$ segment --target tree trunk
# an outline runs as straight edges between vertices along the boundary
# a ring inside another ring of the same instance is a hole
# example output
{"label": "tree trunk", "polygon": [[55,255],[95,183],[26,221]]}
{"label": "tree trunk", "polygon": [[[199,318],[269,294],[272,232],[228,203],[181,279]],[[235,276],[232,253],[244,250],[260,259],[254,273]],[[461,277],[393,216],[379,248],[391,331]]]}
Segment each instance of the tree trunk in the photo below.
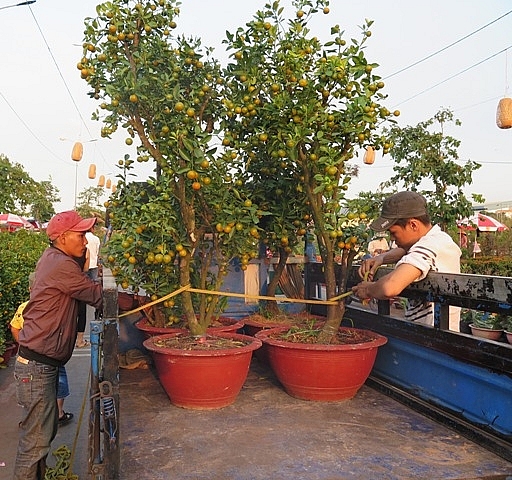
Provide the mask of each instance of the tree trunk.
{"label": "tree trunk", "polygon": [[[274,268],[274,275],[267,287],[267,296],[275,297],[277,288],[282,274],[286,266],[287,261],[289,257],[289,253],[280,247],[278,250],[279,254],[279,259],[278,263]],[[265,310],[269,313],[274,315],[280,313],[278,308],[277,301],[267,301],[265,306]]]}
{"label": "tree trunk", "polygon": [[[327,344],[331,343],[332,338],[337,334],[340,325],[345,311],[345,305],[343,300],[335,305],[327,305],[327,319],[318,337],[318,343]],[[336,289],[336,284],[335,263],[333,260],[329,261],[324,261],[324,267],[326,290],[326,298],[328,299],[336,296],[338,293]]]}

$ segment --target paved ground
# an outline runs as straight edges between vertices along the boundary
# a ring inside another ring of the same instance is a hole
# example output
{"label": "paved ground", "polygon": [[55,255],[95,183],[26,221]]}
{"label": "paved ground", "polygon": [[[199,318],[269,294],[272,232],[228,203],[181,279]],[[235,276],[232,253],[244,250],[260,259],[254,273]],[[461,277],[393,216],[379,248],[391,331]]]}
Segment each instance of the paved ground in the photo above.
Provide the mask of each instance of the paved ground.
{"label": "paved ground", "polygon": [[[67,445],[71,450],[75,442],[77,446],[74,450],[74,465],[73,472],[80,475],[80,479],[87,479],[87,460],[88,456],[87,447],[88,428],[87,424],[88,418],[88,402],[85,407],[82,422],[80,422],[80,414],[87,384],[90,365],[90,349],[76,349],[67,367],[68,378],[71,395],[65,400],[64,409],[74,414],[74,418],[71,423],[60,428],[53,443],[53,450],[62,445]],[[0,370],[0,476],[0,480],[11,480],[16,452],[18,434],[17,427],[21,413],[21,408],[16,404],[15,389],[13,377],[15,360],[11,359],[8,368]],[[54,460],[49,459],[49,463]]]}
{"label": "paved ground", "polygon": [[[255,359],[252,363],[248,378],[235,404],[220,410],[208,411],[191,411],[172,406],[151,369],[121,370],[120,436],[121,440],[121,480],[169,479],[192,480],[257,480],[430,479],[512,479],[512,464],[474,444],[452,431],[412,411],[406,407],[366,386],[351,401],[327,403],[306,402],[294,399],[284,392],[270,371]],[[76,350],[67,367],[72,394],[66,401],[66,409],[76,414],[73,423],[61,428],[54,443],[54,449],[64,444],[71,448],[75,442],[73,471],[83,480],[90,478],[87,472],[87,433],[88,403],[81,424],[79,417],[86,388],[90,362],[89,350]],[[0,480],[11,480],[17,440],[17,427],[20,411],[16,404],[13,381],[14,359],[0,373]]]}

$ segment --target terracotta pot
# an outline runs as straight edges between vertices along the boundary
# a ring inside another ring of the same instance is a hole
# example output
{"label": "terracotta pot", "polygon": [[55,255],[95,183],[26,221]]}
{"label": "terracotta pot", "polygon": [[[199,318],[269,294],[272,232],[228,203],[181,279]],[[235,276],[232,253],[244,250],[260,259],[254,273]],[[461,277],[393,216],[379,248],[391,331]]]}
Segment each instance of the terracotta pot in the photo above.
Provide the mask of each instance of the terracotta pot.
{"label": "terracotta pot", "polygon": [[340,344],[332,345],[296,343],[269,337],[287,331],[287,326],[273,329],[262,330],[256,335],[267,348],[269,362],[275,374],[288,394],[299,399],[321,401],[336,401],[352,398],[364,383],[369,375],[374,364],[378,347],[383,345],[388,341],[385,337],[371,331],[340,327],[340,331],[354,331],[366,333],[371,340],[367,342],[354,344]]}
{"label": "terracotta pot", "polygon": [[215,320],[213,325],[207,329],[207,333],[212,334],[219,332],[241,333],[244,327],[244,319],[237,319],[229,317],[220,317]]}
{"label": "terracotta pot", "polygon": [[498,341],[502,335],[503,331],[504,330],[486,329],[488,328],[477,327],[470,323],[470,327],[473,335],[482,338]]}
{"label": "terracotta pot", "polygon": [[160,335],[174,333],[185,333],[189,331],[185,328],[163,327],[156,327],[151,325],[147,317],[143,317],[138,321],[134,324],[136,328],[143,332],[145,338],[147,339],[157,335]]}
{"label": "terracotta pot", "polygon": [[[188,333],[188,328],[166,327],[156,327],[151,325],[146,317],[144,317],[135,323],[136,328],[137,328],[143,332],[146,339],[156,335],[161,335],[173,333]],[[219,324],[206,329],[208,333],[223,332],[236,332],[242,329],[244,326],[244,321],[228,317],[220,317],[215,321]]]}
{"label": "terracotta pot", "polygon": [[[325,317],[308,314],[301,313],[297,314],[289,314],[289,322],[284,321],[274,322],[270,319],[264,321],[259,319],[258,314],[243,318],[244,326],[244,330],[247,335],[255,336],[260,331],[264,329],[269,329],[283,327],[289,328],[293,325],[298,324],[305,320],[311,320],[313,319],[319,322],[325,322]],[[261,348],[255,351],[255,357],[262,363],[269,364],[267,349],[264,343]]]}
{"label": "terracotta pot", "polygon": [[234,348],[203,350],[184,350],[177,348],[168,348],[155,345],[158,341],[177,337],[184,334],[177,333],[152,337],[144,341],[144,346],[151,351],[159,379],[171,402],[176,406],[192,409],[217,409],[233,404],[247,377],[253,351],[262,345],[261,341],[253,337],[234,333],[220,332],[215,333],[214,337],[227,338],[248,342],[243,346]]}
{"label": "terracotta pot", "polygon": [[[282,322],[263,321],[259,321],[255,316],[244,317],[244,331],[247,335],[254,336],[260,331],[264,329],[275,328],[286,326],[288,327],[292,324],[291,322],[287,324]],[[254,355],[260,363],[267,365],[269,364],[267,348],[264,343],[261,348],[257,349],[254,353]]]}

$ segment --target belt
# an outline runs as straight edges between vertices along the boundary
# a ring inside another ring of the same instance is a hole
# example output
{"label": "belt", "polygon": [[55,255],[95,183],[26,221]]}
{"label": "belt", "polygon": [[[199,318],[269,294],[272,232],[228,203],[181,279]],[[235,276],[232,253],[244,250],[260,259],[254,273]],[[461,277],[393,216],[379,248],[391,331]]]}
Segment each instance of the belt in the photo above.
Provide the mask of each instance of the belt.
{"label": "belt", "polygon": [[17,361],[25,365],[27,365],[29,362],[29,360],[24,358],[19,355],[18,355],[16,359],[16,361]]}

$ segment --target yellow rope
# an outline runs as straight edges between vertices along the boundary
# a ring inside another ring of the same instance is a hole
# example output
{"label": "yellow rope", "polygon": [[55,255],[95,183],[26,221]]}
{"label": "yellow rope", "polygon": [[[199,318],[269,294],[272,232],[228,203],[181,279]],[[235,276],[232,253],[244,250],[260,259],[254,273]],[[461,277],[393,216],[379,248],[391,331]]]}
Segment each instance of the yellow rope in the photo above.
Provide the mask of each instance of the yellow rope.
{"label": "yellow rope", "polygon": [[[233,297],[255,299],[261,300],[278,301],[297,303],[321,304],[324,305],[332,305],[337,302],[333,301],[339,297],[333,297],[333,299],[327,300],[315,300],[299,299],[283,297],[260,296],[258,295],[249,295],[238,293],[226,292],[222,292],[206,290],[191,288],[187,290],[193,293],[199,293],[211,295],[216,295]],[[346,296],[352,292],[347,292],[342,296]]]}
{"label": "yellow rope", "polygon": [[331,303],[346,297],[350,296],[352,293],[352,291],[350,290],[340,295],[333,297],[331,297],[330,301]]}
{"label": "yellow rope", "polygon": [[149,307],[162,302],[179,294],[189,289],[191,285],[187,285],[182,287],[175,291],[159,299],[143,305],[137,308],[119,315],[119,317],[123,317],[132,314]]}
{"label": "yellow rope", "polygon": [[90,370],[87,380],[82,402],[79,418],[71,451],[67,445],[62,445],[51,453],[57,459],[55,467],[48,467],[45,474],[45,480],[78,480],[79,478],[77,474],[72,473],[78,439],[83,419],[89,387],[90,377]]}
{"label": "yellow rope", "polygon": [[135,309],[122,313],[119,317],[127,316],[154,305],[160,303],[185,291],[210,295],[217,295],[221,296],[242,298],[258,300],[264,300],[285,302],[314,304],[321,305],[335,305],[337,301],[352,294],[351,290],[328,300],[315,300],[299,299],[283,297],[262,296],[258,295],[248,295],[239,293],[214,291],[210,290],[197,289],[193,288],[189,285],[181,287],[177,290],[154,301],[145,304]]}

